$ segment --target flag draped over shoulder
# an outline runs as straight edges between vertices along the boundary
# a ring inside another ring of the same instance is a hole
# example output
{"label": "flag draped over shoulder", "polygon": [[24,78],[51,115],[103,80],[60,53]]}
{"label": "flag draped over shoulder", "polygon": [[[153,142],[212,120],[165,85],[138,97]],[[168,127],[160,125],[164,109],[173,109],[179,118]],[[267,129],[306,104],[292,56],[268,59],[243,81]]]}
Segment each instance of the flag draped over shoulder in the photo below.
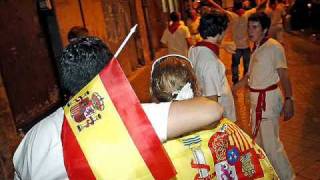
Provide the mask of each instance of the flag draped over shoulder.
{"label": "flag draped over shoulder", "polygon": [[233,180],[272,179],[279,179],[276,173],[262,149],[256,144],[252,140],[247,134],[242,131],[239,127],[229,120],[223,119],[216,128],[209,130],[201,131],[173,140],[166,142],[164,146],[172,161],[177,171],[176,179],[186,180],[184,179],[207,180],[215,179],[220,180]]}
{"label": "flag draped over shoulder", "polygon": [[173,165],[145,114],[136,96],[116,59],[112,59],[107,66],[64,107],[65,117],[61,135],[63,147],[65,166],[70,179],[138,179],[169,179],[175,176],[176,172]]}

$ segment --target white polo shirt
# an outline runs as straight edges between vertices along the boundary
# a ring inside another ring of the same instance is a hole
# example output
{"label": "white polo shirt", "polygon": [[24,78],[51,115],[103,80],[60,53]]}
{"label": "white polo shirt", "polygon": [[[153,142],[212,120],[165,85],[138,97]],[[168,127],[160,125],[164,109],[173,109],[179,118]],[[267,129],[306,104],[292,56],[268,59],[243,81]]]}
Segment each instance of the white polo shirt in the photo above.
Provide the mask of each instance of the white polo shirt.
{"label": "white polo shirt", "polygon": [[249,86],[256,89],[263,89],[268,87],[279,82],[279,76],[277,70],[279,68],[287,68],[287,64],[283,46],[277,41],[271,38],[270,38],[252,53],[249,68]]}

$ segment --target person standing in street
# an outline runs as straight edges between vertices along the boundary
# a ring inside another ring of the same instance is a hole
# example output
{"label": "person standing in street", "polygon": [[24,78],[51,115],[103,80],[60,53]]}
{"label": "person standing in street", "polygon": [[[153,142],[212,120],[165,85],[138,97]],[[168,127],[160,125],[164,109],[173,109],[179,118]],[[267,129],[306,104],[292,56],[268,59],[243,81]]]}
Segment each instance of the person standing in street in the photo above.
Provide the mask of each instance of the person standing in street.
{"label": "person standing in street", "polygon": [[172,12],[170,15],[170,21],[168,26],[165,30],[160,41],[165,45],[168,47],[168,53],[171,54],[177,54],[185,56],[187,56],[188,51],[189,47],[192,43],[191,36],[188,27],[183,24],[180,20],[181,20],[180,13],[176,12]]}
{"label": "person standing in street", "polygon": [[[291,85],[288,73],[288,68],[285,54],[283,46],[277,41],[267,37],[271,22],[269,17],[263,12],[258,12],[250,16],[248,20],[248,35],[250,40],[254,43],[254,47],[249,67],[248,73],[236,84],[232,87],[234,92],[241,87],[248,85],[250,92],[250,105],[251,113],[252,133],[256,143],[260,145],[265,151],[272,164],[280,178],[284,180],[294,179],[295,175],[287,156],[279,136],[279,119],[281,114],[283,112],[285,121],[290,120],[294,114],[294,105]],[[281,91],[278,86],[279,82],[281,84],[285,97],[284,102],[281,93]]]}
{"label": "person standing in street", "polygon": [[189,58],[194,68],[196,75],[201,87],[202,95],[207,97],[220,103],[224,108],[224,116],[232,121],[236,121],[236,114],[235,110],[234,99],[228,82],[226,77],[225,70],[225,66],[219,58],[219,50],[220,46],[225,34],[226,29],[228,25],[229,20],[226,14],[220,11],[213,11],[202,16],[200,21],[199,30],[200,34],[203,39],[201,42],[199,42],[194,46],[190,48],[189,53]]}

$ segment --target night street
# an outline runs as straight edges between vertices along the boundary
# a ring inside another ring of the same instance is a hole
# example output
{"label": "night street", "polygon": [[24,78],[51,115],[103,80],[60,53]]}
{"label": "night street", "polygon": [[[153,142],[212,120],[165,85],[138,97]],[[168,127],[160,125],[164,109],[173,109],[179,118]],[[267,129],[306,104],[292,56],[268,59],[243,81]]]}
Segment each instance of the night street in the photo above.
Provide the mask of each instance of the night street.
{"label": "night street", "polygon": [[[287,158],[291,162],[297,180],[320,180],[320,0],[133,0],[122,1],[102,0],[67,0],[61,1],[36,0],[32,1],[2,1],[0,8],[0,123],[0,180],[23,179],[139,179],[244,179],[295,179]],[[280,89],[284,92],[285,116],[289,121],[280,118],[280,138],[288,155],[286,159],[278,138],[280,99]],[[245,57],[245,71],[251,72],[242,79],[244,69],[242,58],[239,67],[239,78],[236,66],[241,56]],[[256,129],[251,135],[250,106],[254,111],[253,118]],[[157,58],[157,63],[153,66],[152,83],[150,87],[152,65]],[[282,50],[278,41],[284,46],[286,61]],[[255,52],[250,56],[250,49],[256,48]],[[234,121],[237,126],[221,117]],[[234,57],[229,51],[234,51]],[[207,97],[193,97],[202,95]]]}

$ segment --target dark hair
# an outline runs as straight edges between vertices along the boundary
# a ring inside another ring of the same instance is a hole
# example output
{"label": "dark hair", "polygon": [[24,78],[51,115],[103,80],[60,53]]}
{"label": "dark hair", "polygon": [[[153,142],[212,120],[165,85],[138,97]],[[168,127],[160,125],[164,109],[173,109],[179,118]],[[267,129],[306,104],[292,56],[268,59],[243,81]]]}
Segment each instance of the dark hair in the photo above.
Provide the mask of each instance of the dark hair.
{"label": "dark hair", "polygon": [[278,2],[275,0],[269,0],[269,7],[270,5],[274,5]]}
{"label": "dark hair", "polygon": [[79,26],[76,26],[72,27],[68,33],[68,41],[71,42],[76,39],[79,38],[88,36],[88,32],[89,33],[87,28]]}
{"label": "dark hair", "polygon": [[202,0],[202,2],[201,0],[199,4],[200,8],[202,7],[206,7],[204,6],[208,7],[212,7],[212,6],[208,1],[204,0]]}
{"label": "dark hair", "polygon": [[198,28],[200,34],[202,38],[206,39],[208,37],[214,37],[218,34],[221,34],[226,30],[229,20],[226,14],[220,11],[213,11],[209,13],[202,16],[200,20],[200,24]]}
{"label": "dark hair", "polygon": [[174,12],[170,13],[170,20],[174,22],[176,22],[180,21],[180,14],[177,12]]}
{"label": "dark hair", "polygon": [[78,39],[75,43],[70,44],[63,50],[61,58],[59,60],[59,73],[62,93],[68,98],[74,95],[79,91],[95,77],[104,67],[110,61],[113,56],[108,47],[99,39],[95,37],[86,37]]}
{"label": "dark hair", "polygon": [[233,7],[233,11],[235,11],[239,10],[243,8],[242,0],[234,0]]}
{"label": "dark hair", "polygon": [[263,30],[267,29],[268,30],[269,30],[271,22],[271,19],[270,18],[266,13],[262,12],[259,12],[255,13],[249,16],[248,21],[248,22],[252,21],[257,22],[259,22],[262,27]]}

